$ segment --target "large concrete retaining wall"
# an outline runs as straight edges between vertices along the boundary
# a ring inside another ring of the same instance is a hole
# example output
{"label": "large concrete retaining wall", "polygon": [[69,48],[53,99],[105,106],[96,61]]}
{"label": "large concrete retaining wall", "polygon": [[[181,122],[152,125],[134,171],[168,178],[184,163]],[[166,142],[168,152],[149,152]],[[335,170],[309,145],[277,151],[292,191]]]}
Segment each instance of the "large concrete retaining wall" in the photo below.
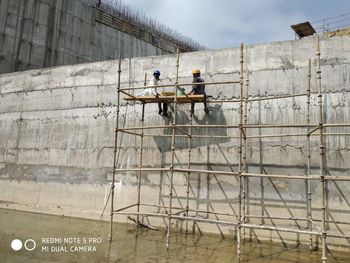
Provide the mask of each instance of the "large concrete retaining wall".
{"label": "large concrete retaining wall", "polygon": [[[131,33],[141,31],[127,23],[112,17],[101,10],[92,7],[79,0],[0,0],[0,73],[4,73],[62,65],[67,65],[88,62],[109,60],[119,58],[119,52],[123,58],[141,56],[148,56],[175,53],[176,49],[169,43],[162,45],[161,40],[151,36],[149,41],[142,34],[138,37]],[[107,23],[118,20],[118,24]],[[120,24],[120,29],[115,26]]]}
{"label": "large concrete retaining wall", "polygon": [[[0,75],[0,194],[1,206],[32,211],[83,217],[98,218],[108,197],[112,170],[116,103],[117,60]],[[312,59],[311,123],[317,123],[317,104],[315,64],[316,38],[257,45],[245,47],[245,64],[249,71],[249,95],[258,96],[304,93],[307,88],[307,72],[308,58]],[[324,123],[350,123],[350,36],[321,39],[322,82]],[[306,185],[304,180],[285,180],[250,178],[246,192],[248,214],[261,216],[306,217]],[[249,139],[247,143],[247,163],[249,172],[272,174],[302,175],[306,173],[307,158],[306,137]],[[191,174],[191,207],[238,214],[238,186],[236,178],[230,176],[198,174]],[[206,81],[239,80],[239,48],[180,54],[179,83],[191,82],[191,68],[200,68]],[[248,124],[306,124],[306,97],[291,98],[253,102],[248,104]],[[238,140],[212,137],[205,139],[193,139],[192,168],[218,170],[237,170],[238,154]],[[121,87],[143,85],[145,72],[150,74],[155,67],[162,71],[161,77],[164,84],[175,82],[176,62],[175,55],[122,59]],[[325,166],[327,176],[338,175],[349,175],[349,136],[330,136],[325,139],[326,159]],[[350,184],[345,182],[328,182],[327,187],[327,220],[348,221],[350,213]],[[212,103],[210,115],[205,115],[201,104],[196,105],[194,124],[237,124],[239,119],[239,105],[235,103]],[[167,204],[169,175],[149,172],[142,175],[142,199],[144,203]],[[144,163],[146,167],[167,167],[170,163],[170,137],[155,137],[145,139]],[[116,191],[116,207],[122,207],[136,202],[136,173],[117,174]],[[134,167],[138,165],[139,138],[126,134],[120,134],[118,157],[118,167]],[[140,126],[141,105],[122,101],[120,126]],[[239,97],[239,86],[232,85],[207,87],[207,92],[215,99],[233,99]],[[297,242],[308,240],[309,236],[262,231],[246,231],[255,237]],[[315,223],[320,226],[321,210],[321,189],[319,181],[312,181],[312,210]],[[186,177],[180,174],[174,177],[174,205],[185,207]],[[251,223],[274,225],[304,229],[307,222],[290,220],[251,219]],[[156,104],[146,104],[145,125],[169,124],[170,120],[159,117]],[[176,166],[187,167],[187,140],[179,138],[176,142]],[[311,158],[312,174],[319,174],[319,151],[318,136],[311,136]],[[193,134],[208,135],[238,135],[238,129],[193,129]],[[303,132],[304,129],[250,129],[248,135]],[[233,227],[199,224],[202,231],[234,233]],[[189,123],[189,105],[179,105],[178,122]],[[329,223],[329,230],[334,233],[349,233],[349,226]],[[329,238],[329,243],[349,246],[348,240]],[[167,128],[150,132],[154,134],[171,134],[171,129]],[[347,132],[342,128],[326,128],[325,132]],[[235,220],[231,217],[219,216],[222,220]],[[125,221],[125,216],[116,216],[116,220]],[[163,224],[163,221],[151,221],[155,224]],[[148,211],[157,211],[148,207]]]}

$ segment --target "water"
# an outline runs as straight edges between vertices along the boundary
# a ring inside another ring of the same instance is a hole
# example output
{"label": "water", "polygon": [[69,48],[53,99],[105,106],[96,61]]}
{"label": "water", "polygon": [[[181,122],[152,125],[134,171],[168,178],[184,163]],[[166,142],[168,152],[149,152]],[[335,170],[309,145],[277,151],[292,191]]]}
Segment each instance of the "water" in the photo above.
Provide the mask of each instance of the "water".
{"label": "water", "polygon": [[[186,236],[179,233],[172,233],[170,252],[167,252],[165,245],[165,234],[164,230],[157,231],[137,229],[133,224],[114,224],[114,238],[112,244],[107,241],[109,229],[109,224],[90,220],[86,220],[0,209],[0,262],[25,262],[145,262],[236,262],[235,241],[231,238],[222,239],[220,236],[207,234],[202,235],[190,235]],[[302,262],[309,263],[320,262],[320,252],[313,252],[300,248],[285,248],[274,243],[266,242],[258,244],[257,242],[246,242],[243,248],[243,258],[241,262],[258,263],[277,263]],[[336,262],[341,263],[350,262],[350,253],[333,252],[328,255],[329,262]],[[24,248],[15,252],[11,247],[11,241],[18,238],[23,243],[27,241],[26,246],[29,251]],[[37,245],[33,250],[34,241]]]}

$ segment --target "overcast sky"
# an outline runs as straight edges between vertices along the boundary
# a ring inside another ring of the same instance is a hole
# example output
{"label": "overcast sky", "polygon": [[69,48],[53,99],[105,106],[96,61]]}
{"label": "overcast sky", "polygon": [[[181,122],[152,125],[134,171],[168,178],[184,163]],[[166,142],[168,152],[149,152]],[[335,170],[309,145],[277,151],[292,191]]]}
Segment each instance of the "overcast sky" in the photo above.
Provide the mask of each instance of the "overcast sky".
{"label": "overcast sky", "polygon": [[[350,0],[123,0],[124,3],[135,9],[140,11],[186,36],[190,37],[208,48],[221,48],[238,46],[242,42],[246,44],[250,44],[294,39],[294,34],[290,26],[297,23],[307,21],[311,22],[348,13],[350,13]],[[344,17],[349,19],[342,24],[350,24],[350,14]]]}

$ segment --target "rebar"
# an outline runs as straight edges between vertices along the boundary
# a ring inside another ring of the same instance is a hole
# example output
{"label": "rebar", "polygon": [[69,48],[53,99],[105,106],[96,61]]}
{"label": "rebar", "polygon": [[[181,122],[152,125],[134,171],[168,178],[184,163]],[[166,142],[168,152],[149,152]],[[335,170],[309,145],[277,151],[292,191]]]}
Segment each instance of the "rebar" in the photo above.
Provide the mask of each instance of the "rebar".
{"label": "rebar", "polygon": [[99,5],[96,5],[96,0],[82,0],[87,4],[105,12],[110,15],[114,16],[122,21],[135,27],[146,31],[148,35],[154,36],[165,41],[169,44],[174,47],[178,47],[182,50],[187,52],[201,50],[206,48],[192,39],[188,37],[184,36],[175,30],[168,27],[160,23],[155,19],[147,17],[143,13],[133,9],[119,0],[107,0],[99,1]]}

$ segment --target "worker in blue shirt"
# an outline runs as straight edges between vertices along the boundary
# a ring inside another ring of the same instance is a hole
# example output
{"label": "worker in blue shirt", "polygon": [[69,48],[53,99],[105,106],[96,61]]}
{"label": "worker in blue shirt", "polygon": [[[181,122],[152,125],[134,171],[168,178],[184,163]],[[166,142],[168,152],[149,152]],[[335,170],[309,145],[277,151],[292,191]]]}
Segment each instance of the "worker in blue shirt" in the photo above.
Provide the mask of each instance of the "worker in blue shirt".
{"label": "worker in blue shirt", "polygon": [[[205,113],[209,113],[209,110],[207,106],[206,99],[205,85],[203,84],[199,84],[197,85],[193,85],[192,87],[192,91],[187,95],[196,95],[203,94],[204,96],[204,109]],[[204,82],[203,78],[200,77],[201,73],[199,69],[194,69],[193,71],[192,69],[193,78],[193,82],[191,83],[197,83]],[[191,110],[190,112],[192,116],[194,114],[194,110],[195,104],[193,101],[191,104]]]}

